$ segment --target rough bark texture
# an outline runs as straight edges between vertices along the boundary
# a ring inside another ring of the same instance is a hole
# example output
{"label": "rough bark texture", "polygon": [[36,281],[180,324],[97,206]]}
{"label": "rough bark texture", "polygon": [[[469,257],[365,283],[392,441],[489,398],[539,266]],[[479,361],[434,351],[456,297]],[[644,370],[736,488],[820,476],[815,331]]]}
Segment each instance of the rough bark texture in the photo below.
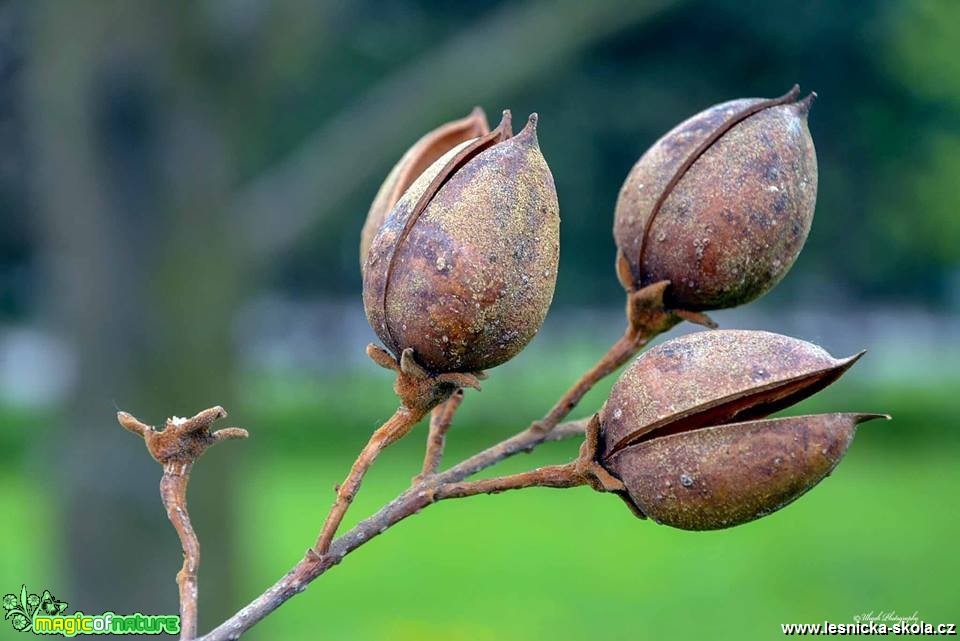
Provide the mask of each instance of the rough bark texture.
{"label": "rough bark texture", "polygon": [[171,463],[165,466],[160,485],[161,498],[169,520],[174,527],[180,539],[183,552],[183,564],[176,576],[179,592],[180,608],[181,640],[195,639],[197,633],[198,619],[198,592],[197,581],[200,558],[200,547],[199,540],[193,528],[187,509],[187,490],[192,463]]}

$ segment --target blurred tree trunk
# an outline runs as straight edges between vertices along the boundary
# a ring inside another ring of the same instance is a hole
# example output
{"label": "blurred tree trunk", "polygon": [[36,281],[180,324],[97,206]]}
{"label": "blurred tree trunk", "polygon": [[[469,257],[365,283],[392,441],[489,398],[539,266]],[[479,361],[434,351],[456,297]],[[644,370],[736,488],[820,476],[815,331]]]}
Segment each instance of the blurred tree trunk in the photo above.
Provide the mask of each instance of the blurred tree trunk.
{"label": "blurred tree trunk", "polygon": [[[184,72],[172,54],[180,44],[173,11],[163,3],[67,2],[31,2],[23,6],[27,25],[26,114],[38,232],[51,286],[41,294],[41,309],[72,342],[78,356],[78,380],[72,399],[64,410],[62,435],[56,450],[63,455],[56,477],[65,517],[62,546],[68,561],[69,584],[63,594],[73,610],[164,613],[177,611],[175,576],[181,557],[178,541],[163,512],[157,490],[160,471],[138,440],[121,431],[115,420],[115,404],[157,425],[168,414],[186,415],[218,402],[230,408],[231,378],[230,320],[243,282],[233,241],[222,216],[229,177],[216,125],[177,75]],[[223,618],[237,601],[231,593],[231,512],[230,471],[223,456],[240,455],[235,444],[210,453],[198,467],[190,493],[194,523],[203,544],[200,577],[201,630]]]}

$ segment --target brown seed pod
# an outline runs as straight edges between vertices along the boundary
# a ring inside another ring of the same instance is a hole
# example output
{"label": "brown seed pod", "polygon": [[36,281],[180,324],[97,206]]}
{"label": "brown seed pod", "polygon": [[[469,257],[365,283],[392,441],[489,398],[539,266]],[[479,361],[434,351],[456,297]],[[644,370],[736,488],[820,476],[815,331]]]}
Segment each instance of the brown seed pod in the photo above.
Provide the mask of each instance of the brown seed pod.
{"label": "brown seed pod", "polygon": [[[690,334],[659,345],[636,359],[618,380],[598,417],[603,439],[598,460],[609,471],[623,481],[633,506],[660,522],[689,529],[708,529],[732,526],[778,509],[810,488],[832,469],[846,448],[845,436],[867,415],[835,415],[766,421],[757,420],[790,406],[836,381],[861,355],[838,360],[811,343],[769,332],[737,330],[718,330]],[[690,461],[702,462],[695,475],[680,469]],[[696,477],[701,479],[699,495],[686,491]],[[672,493],[665,490],[667,481],[682,486]],[[780,462],[771,468],[770,461],[779,458]],[[829,452],[836,452],[837,456],[822,458]]]}
{"label": "brown seed pod", "polygon": [[622,480],[632,501],[640,511],[660,523],[687,530],[710,530],[735,526],[769,514],[789,504],[828,476],[844,455],[855,434],[857,424],[882,416],[873,414],[824,414],[726,424],[652,439],[628,448],[617,456],[616,473]]}
{"label": "brown seed pod", "polygon": [[604,437],[604,453],[608,456],[646,438],[708,426],[763,417],[795,404],[837,380],[862,354],[843,359],[835,359],[823,349],[809,342],[769,332],[746,330],[714,330],[688,334],[660,344],[638,357],[623,373],[613,388],[601,414]]}
{"label": "brown seed pod", "polygon": [[509,112],[505,112],[504,120],[494,132],[454,147],[419,176],[387,217],[372,244],[364,269],[364,306],[371,326],[395,357],[411,347],[418,362],[432,372],[472,372],[500,365],[524,348],[541,326],[554,293],[559,252],[559,209],[552,175],[538,147],[535,113],[521,132],[511,138]]}
{"label": "brown seed pod", "polygon": [[362,269],[371,244],[386,217],[406,191],[425,170],[451,149],[464,142],[488,134],[490,130],[485,113],[480,107],[476,107],[469,115],[464,118],[446,123],[423,136],[406,152],[392,169],[379,189],[371,206],[361,233],[360,252],[360,261]]}
{"label": "brown seed pod", "polygon": [[686,120],[657,141],[633,167],[620,192],[616,208],[614,234],[619,252],[618,274],[629,292],[664,279],[672,282],[665,299],[669,307],[690,310],[722,309],[750,302],[775,286],[789,270],[802,248],[812,222],[817,188],[817,166],[814,145],[805,121],[815,93],[798,102],[799,88],[775,100],[742,99],[716,105]]}

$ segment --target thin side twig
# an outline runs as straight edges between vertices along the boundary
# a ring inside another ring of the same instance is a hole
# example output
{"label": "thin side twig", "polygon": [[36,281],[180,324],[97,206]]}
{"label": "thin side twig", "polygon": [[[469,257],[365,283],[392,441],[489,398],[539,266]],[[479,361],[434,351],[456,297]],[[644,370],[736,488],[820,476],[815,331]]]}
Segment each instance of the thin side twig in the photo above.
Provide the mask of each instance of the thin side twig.
{"label": "thin side twig", "polygon": [[462,389],[458,389],[451,397],[432,410],[426,449],[421,474],[415,481],[421,480],[422,478],[436,473],[441,461],[445,444],[445,435],[452,423],[453,418],[463,399],[464,393]]}
{"label": "thin side twig", "polygon": [[[521,432],[465,460],[444,472],[420,477],[412,487],[334,542],[332,538],[339,520],[328,531],[327,546],[312,547],[300,562],[275,584],[244,608],[204,637],[202,641],[223,641],[235,639],[294,595],[305,590],[308,584],[340,561],[353,550],[398,522],[443,498],[473,495],[480,492],[527,487],[526,483],[569,483],[567,479],[548,477],[559,470],[553,467],[542,479],[537,472],[473,484],[460,484],[468,477],[520,452],[529,452],[544,442],[589,433],[587,419],[566,424],[561,423],[595,384],[627,362],[651,340],[683,320],[712,325],[712,321],[704,315],[672,312],[663,307],[663,294],[669,282],[663,281],[628,293],[627,310],[628,326],[623,336],[564,394],[544,417]],[[615,479],[597,476],[586,482],[616,490]],[[379,356],[376,348],[367,348],[372,358],[383,366],[394,369],[389,357]],[[587,441],[587,446],[596,447],[596,430]]]}
{"label": "thin side twig", "polygon": [[536,430],[549,431],[555,428],[579,403],[588,392],[601,380],[618,369],[640,351],[645,344],[654,336],[639,336],[629,330],[621,338],[617,340],[592,368],[582,375],[553,406],[545,416],[530,427]]}
{"label": "thin side twig", "polygon": [[515,454],[531,451],[542,443],[580,436],[584,434],[589,419],[584,419],[558,425],[549,432],[527,429],[414,486],[402,493],[376,513],[358,524],[333,542],[326,554],[319,556],[311,549],[303,559],[272,586],[219,626],[201,638],[201,641],[233,641],[296,594],[304,591],[309,583],[343,560],[346,555],[399,522],[437,501],[437,490],[445,484],[458,482]]}
{"label": "thin side twig", "polygon": [[543,418],[531,425],[531,430],[550,431],[560,423],[598,382],[614,372],[640,352],[645,345],[683,320],[715,327],[707,315],[666,309],[664,305],[664,293],[669,285],[669,281],[660,281],[637,290],[628,291],[626,309],[628,324],[624,333],[590,369],[581,376],[553,406]]}
{"label": "thin side twig", "polygon": [[197,575],[200,559],[200,544],[191,522],[187,508],[187,490],[192,463],[169,463],[164,466],[164,471],[160,484],[160,495],[169,520],[175,529],[181,542],[183,553],[183,564],[176,577],[179,590],[181,639],[187,640],[196,638],[198,621],[198,604]]}
{"label": "thin side twig", "polygon": [[356,494],[366,473],[381,452],[404,436],[422,419],[424,414],[401,405],[390,419],[375,431],[355,461],[346,478],[337,488],[335,501],[318,536],[314,549],[317,555],[322,555],[327,552],[336,532]]}
{"label": "thin side twig", "polygon": [[432,374],[417,362],[412,348],[404,349],[399,358],[383,349],[371,344],[367,348],[367,354],[377,365],[397,373],[394,388],[402,403],[392,417],[374,432],[354,463],[344,482],[336,487],[336,498],[312,550],[312,554],[320,556],[326,553],[368,470],[381,452],[404,436],[429,412],[449,399],[452,394],[465,387],[480,389],[480,380],[486,376],[483,372],[451,372]]}
{"label": "thin side twig", "polygon": [[[494,494],[506,491],[536,487],[569,488],[587,485],[600,492],[624,493],[626,489],[621,480],[613,476],[596,461],[601,442],[599,415],[595,415],[585,423],[585,437],[576,460],[567,464],[546,466],[522,473],[473,481],[448,482],[438,486],[433,495],[434,499],[461,498],[482,494]],[[580,425],[577,425],[576,435],[580,433]],[[561,432],[561,427],[550,433]],[[566,424],[567,429],[562,432],[568,432],[570,424]]]}
{"label": "thin side twig", "polygon": [[454,498],[463,498],[480,494],[497,494],[505,491],[535,487],[568,488],[586,485],[587,481],[578,474],[576,464],[568,464],[547,466],[526,472],[510,475],[480,480],[448,483],[441,486],[434,492],[434,500],[440,500]]}

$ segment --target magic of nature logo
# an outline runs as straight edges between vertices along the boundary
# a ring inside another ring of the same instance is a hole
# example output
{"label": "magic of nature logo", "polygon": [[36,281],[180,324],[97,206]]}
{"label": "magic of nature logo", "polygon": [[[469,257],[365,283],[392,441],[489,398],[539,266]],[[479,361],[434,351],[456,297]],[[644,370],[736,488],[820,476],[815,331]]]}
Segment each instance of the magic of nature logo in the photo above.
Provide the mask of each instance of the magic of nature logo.
{"label": "magic of nature logo", "polygon": [[121,615],[110,612],[89,615],[81,612],[64,615],[69,603],[56,599],[48,589],[39,594],[29,592],[26,585],[22,585],[19,595],[12,593],[4,595],[2,601],[5,620],[9,620],[14,630],[22,632],[32,632],[39,635],[57,635],[73,637],[79,634],[178,634],[180,630],[180,617],[176,615],[146,615],[139,613]]}

